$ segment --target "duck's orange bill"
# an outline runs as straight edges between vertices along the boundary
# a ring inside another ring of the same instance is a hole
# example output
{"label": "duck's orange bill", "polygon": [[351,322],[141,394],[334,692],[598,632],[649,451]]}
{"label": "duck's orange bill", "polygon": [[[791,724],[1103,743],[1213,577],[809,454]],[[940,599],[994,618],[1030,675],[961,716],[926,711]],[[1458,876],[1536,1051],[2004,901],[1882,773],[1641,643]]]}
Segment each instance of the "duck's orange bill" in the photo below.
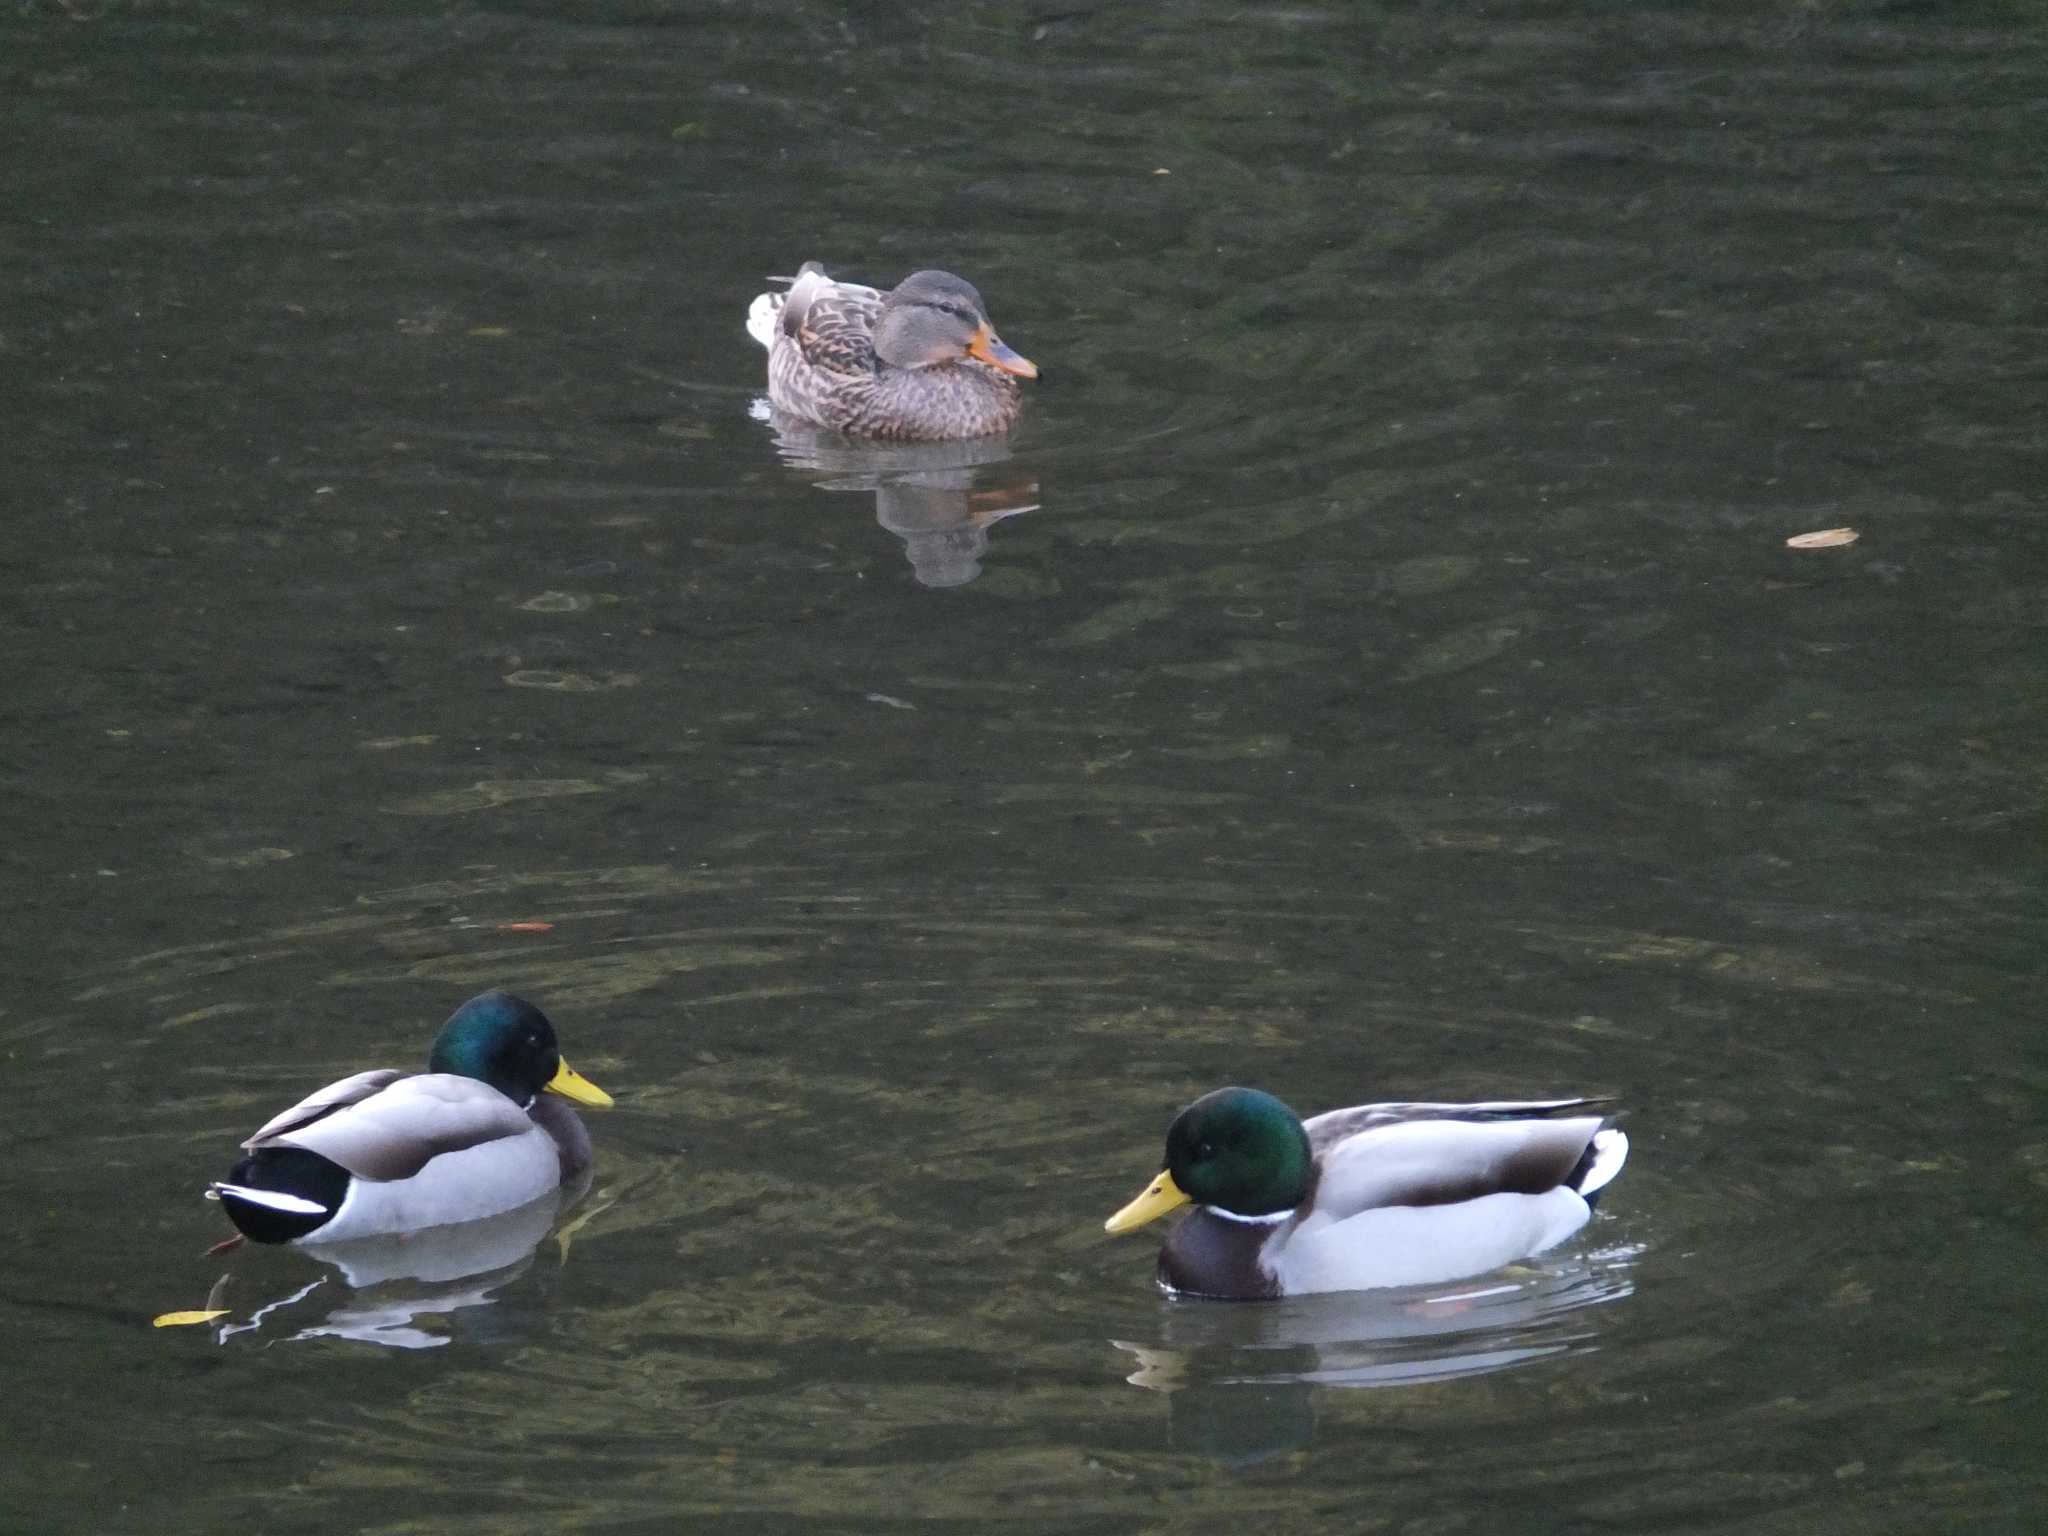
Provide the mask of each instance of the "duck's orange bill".
{"label": "duck's orange bill", "polygon": [[967,349],[969,355],[992,366],[1017,376],[1028,379],[1037,377],[1038,370],[1035,364],[1009,347],[997,337],[990,326],[985,323],[979,326]]}
{"label": "duck's orange bill", "polygon": [[544,1090],[562,1095],[582,1104],[595,1107],[613,1107],[614,1101],[610,1095],[569,1066],[566,1060],[559,1060],[557,1071],[548,1083],[544,1085]]}
{"label": "duck's orange bill", "polygon": [[1113,1234],[1126,1232],[1142,1226],[1189,1202],[1190,1198],[1176,1183],[1169,1172],[1163,1171],[1141,1194],[1110,1217],[1105,1224],[1105,1230]]}

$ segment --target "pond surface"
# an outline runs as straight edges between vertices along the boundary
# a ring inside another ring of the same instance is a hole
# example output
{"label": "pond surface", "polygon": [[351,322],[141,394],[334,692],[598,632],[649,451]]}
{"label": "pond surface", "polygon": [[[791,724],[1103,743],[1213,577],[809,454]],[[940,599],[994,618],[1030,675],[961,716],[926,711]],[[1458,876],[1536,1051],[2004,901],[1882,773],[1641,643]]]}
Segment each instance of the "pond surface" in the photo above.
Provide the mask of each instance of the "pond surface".
{"label": "pond surface", "polygon": [[[988,7],[89,4],[28,0],[0,19],[1,363],[8,379],[4,878],[15,978],[0,1015],[9,1078],[1,1528],[48,1532],[1033,1531],[1983,1531],[2039,1528],[2048,1348],[2034,1328],[2048,1169],[2042,1030],[2044,671],[2044,29],[2034,8],[1999,4]],[[1160,1298],[1152,1234],[1112,1241],[1100,1222],[1153,1172],[1172,1111],[1221,1082],[1254,1081],[1309,1111],[1372,1098],[1619,1095],[1634,1155],[1585,1234],[1526,1266],[1454,1287],[1230,1308]],[[543,1004],[574,1062],[615,1094],[588,1194],[426,1253],[204,1255],[226,1226],[198,1192],[269,1112],[346,1070],[411,1063],[458,1000],[501,984]],[[1009,443],[891,457],[774,430],[743,314],[754,292],[807,257],[869,282],[939,264],[976,282],[1005,338],[1045,370]],[[208,1329],[147,1326],[214,1293],[230,1317]],[[1796,552],[1787,537],[1847,525],[1857,543]]]}

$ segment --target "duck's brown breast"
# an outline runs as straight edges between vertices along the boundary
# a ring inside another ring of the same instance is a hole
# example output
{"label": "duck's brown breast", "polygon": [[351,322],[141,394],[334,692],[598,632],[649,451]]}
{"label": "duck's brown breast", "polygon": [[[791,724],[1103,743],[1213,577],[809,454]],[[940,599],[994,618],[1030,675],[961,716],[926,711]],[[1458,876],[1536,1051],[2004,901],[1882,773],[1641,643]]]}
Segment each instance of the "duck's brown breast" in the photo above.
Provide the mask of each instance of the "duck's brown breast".
{"label": "duck's brown breast", "polygon": [[1159,1255],[1159,1278],[1164,1285],[1180,1293],[1228,1299],[1271,1299],[1280,1294],[1277,1280],[1260,1264],[1261,1250],[1278,1229],[1275,1224],[1234,1221],[1199,1207],[1182,1219],[1169,1235]]}

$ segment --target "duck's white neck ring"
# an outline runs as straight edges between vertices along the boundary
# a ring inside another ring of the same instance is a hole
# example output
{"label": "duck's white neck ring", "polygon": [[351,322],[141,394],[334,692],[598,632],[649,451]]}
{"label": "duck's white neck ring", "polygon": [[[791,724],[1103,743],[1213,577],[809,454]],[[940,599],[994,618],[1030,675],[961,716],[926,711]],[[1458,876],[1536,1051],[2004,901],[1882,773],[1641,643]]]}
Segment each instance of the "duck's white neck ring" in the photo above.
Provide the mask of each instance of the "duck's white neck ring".
{"label": "duck's white neck ring", "polygon": [[1234,1223],[1252,1226],[1269,1226],[1276,1225],[1284,1221],[1293,1213],[1289,1210],[1263,1215],[1247,1215],[1231,1212],[1209,1205],[1205,1205],[1200,1208],[1207,1213],[1220,1219]]}

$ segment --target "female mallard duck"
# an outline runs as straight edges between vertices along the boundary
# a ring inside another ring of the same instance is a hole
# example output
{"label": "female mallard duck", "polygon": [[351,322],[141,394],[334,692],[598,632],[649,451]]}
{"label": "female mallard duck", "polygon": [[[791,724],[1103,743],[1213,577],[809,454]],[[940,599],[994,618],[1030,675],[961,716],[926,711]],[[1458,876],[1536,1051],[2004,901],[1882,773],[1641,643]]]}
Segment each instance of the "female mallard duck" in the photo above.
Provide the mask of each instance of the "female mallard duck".
{"label": "female mallard duck", "polygon": [[1165,1171],[1105,1224],[1112,1234],[1132,1230],[1191,1200],[1198,1208],[1172,1230],[1160,1253],[1158,1279],[1168,1291],[1229,1299],[1252,1299],[1447,1281],[1487,1271],[1553,1246],[1587,1223],[1596,1193],[1617,1175],[1627,1155],[1627,1138],[1598,1114],[1571,1114],[1607,1102],[1597,1099],[1462,1104],[1384,1103],[1331,1111],[1304,1122],[1280,1100],[1260,1091],[1232,1086],[1207,1094],[1178,1114],[1167,1134]]}
{"label": "female mallard duck", "polygon": [[388,1069],[363,1072],[326,1086],[268,1122],[241,1146],[250,1153],[209,1190],[244,1234],[259,1242],[337,1241],[474,1220],[521,1206],[581,1172],[591,1161],[590,1141],[573,1109],[542,1097],[544,1090],[591,1106],[611,1106],[612,1099],[561,1059],[551,1021],[534,1005],[502,991],[489,991],[465,1003],[448,1019],[433,1043],[426,1074],[411,1075]]}
{"label": "female mallard duck", "polygon": [[961,278],[937,269],[914,272],[888,293],[829,278],[818,263],[805,261],[786,294],[763,293],[750,306],[748,332],[768,350],[768,394],[774,407],[815,424],[854,436],[903,441],[971,438],[1001,433],[1013,426],[1022,405],[1017,378],[1036,378],[1038,368],[997,338],[978,291]]}

